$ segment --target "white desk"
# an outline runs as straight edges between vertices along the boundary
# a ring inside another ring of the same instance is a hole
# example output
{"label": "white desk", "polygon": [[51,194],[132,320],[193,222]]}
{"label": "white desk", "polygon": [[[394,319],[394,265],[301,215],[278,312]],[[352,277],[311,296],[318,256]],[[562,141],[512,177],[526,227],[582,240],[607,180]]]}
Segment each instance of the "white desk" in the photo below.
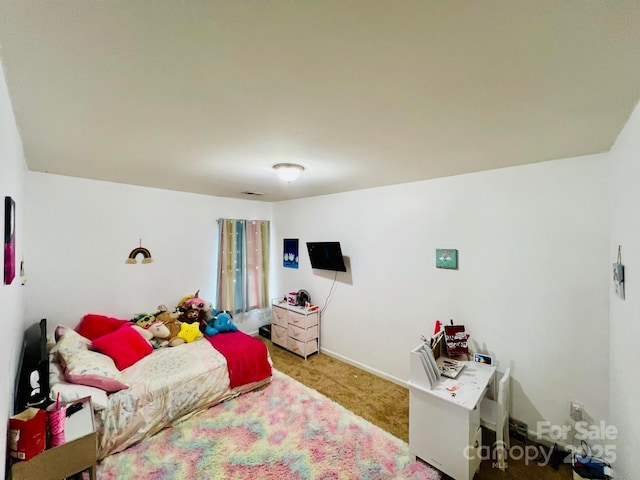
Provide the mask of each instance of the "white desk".
{"label": "white desk", "polygon": [[[457,480],[471,480],[480,466],[480,448],[482,444],[482,435],[480,425],[480,403],[495,372],[495,367],[470,361],[464,362],[465,366],[455,379],[443,377],[433,385],[430,384],[417,352],[418,347],[411,352],[411,378],[408,383],[410,388],[409,445],[411,455],[420,458]],[[442,356],[437,363],[444,361]]]}

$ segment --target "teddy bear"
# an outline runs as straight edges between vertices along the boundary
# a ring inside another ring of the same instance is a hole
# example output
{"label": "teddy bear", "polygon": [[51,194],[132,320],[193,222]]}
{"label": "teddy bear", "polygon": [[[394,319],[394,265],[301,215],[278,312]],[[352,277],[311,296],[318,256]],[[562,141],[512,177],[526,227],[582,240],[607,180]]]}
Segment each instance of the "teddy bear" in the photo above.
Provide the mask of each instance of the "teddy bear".
{"label": "teddy bear", "polygon": [[182,324],[181,317],[181,313],[176,309],[169,311],[165,305],[158,305],[158,311],[155,316],[156,320],[163,324],[169,330],[170,334],[168,338],[167,345],[171,347],[185,343],[185,339],[179,337],[178,334],[180,333]]}
{"label": "teddy bear", "polygon": [[222,312],[217,315],[208,324],[205,330],[205,334],[208,336],[213,336],[219,333],[224,332],[229,332],[238,331],[237,326],[232,322],[232,318],[230,314],[226,312]]}
{"label": "teddy bear", "polygon": [[208,317],[205,311],[194,308],[187,308],[181,312],[183,322],[190,323],[197,322],[201,331],[206,328],[207,322]]}
{"label": "teddy bear", "polygon": [[180,332],[178,333],[178,337],[188,343],[192,342],[202,337],[204,335],[200,331],[198,322],[192,323],[182,323]]}

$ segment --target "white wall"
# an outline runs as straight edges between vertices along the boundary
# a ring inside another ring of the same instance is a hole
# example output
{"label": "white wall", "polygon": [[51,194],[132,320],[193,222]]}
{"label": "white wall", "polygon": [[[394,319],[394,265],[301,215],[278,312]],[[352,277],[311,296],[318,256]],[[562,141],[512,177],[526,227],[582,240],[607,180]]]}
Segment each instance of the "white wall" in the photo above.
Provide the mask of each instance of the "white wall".
{"label": "white wall", "polygon": [[[513,416],[528,423],[529,429],[534,431],[538,420],[548,420],[555,424],[568,424],[569,400],[578,400],[594,419],[606,418],[608,397],[608,220],[606,155],[596,155],[274,204],[274,246],[281,256],[283,238],[300,238],[300,269],[294,270],[275,265],[274,289],[282,293],[303,288],[310,292],[314,304],[324,305],[335,274],[310,269],[305,241],[339,241],[351,265],[347,274],[339,273],[335,292],[322,317],[322,349],[402,383],[409,377],[409,351],[419,343],[421,334],[431,334],[436,319],[464,324],[482,350],[492,353],[500,362],[499,369],[512,365]],[[459,271],[435,269],[435,248],[458,248]]]}
{"label": "white wall", "polygon": [[640,397],[640,383],[634,369],[640,364],[640,350],[638,343],[640,336],[640,255],[640,225],[638,221],[638,207],[640,201],[640,107],[638,105],[609,153],[610,175],[610,234],[609,263],[615,262],[619,244],[622,252],[622,261],[625,266],[625,301],[616,297],[611,286],[610,309],[610,360],[611,366],[610,393],[611,424],[618,429],[616,470],[619,478],[632,479],[638,470],[635,460],[636,449],[640,443],[640,418],[638,414],[638,401]]}
{"label": "white wall", "polygon": [[[25,186],[26,166],[20,138],[15,121],[3,70],[0,63],[0,207],[1,217],[0,230],[4,239],[4,196],[11,196],[16,204],[16,255],[17,261],[16,276],[11,285],[4,285],[3,269],[0,273],[0,307],[3,329],[3,334],[0,338],[0,364],[6,374],[0,387],[0,448],[0,452],[6,452],[7,420],[13,413],[13,388],[25,325],[30,322],[25,318],[24,303],[24,288],[21,284],[19,273],[19,261],[22,257],[25,238],[24,218],[25,204]],[[0,466],[4,472],[6,461],[4,455],[0,455]],[[4,260],[4,252],[0,256]]]}
{"label": "white wall", "polygon": [[[217,218],[271,219],[271,205],[267,203],[208,196],[39,173],[29,172],[27,176],[28,208],[28,277],[29,291],[27,313],[32,318],[47,317],[50,330],[58,324],[75,326],[84,314],[91,312],[127,319],[140,312],[153,312],[158,305],[176,306],[182,297],[200,289],[200,297],[214,301],[217,242]],[[139,239],[152,255],[153,262],[130,264],[125,263],[131,251],[139,246]],[[264,322],[254,318],[244,319],[233,318],[241,330],[252,333]]]}

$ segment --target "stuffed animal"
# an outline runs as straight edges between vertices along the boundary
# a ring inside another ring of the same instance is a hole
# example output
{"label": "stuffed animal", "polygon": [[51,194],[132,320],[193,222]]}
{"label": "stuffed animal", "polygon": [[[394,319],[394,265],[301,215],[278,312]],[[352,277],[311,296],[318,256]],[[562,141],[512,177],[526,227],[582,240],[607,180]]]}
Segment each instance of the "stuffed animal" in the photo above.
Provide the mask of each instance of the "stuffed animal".
{"label": "stuffed animal", "polygon": [[205,311],[194,308],[189,308],[181,312],[183,322],[190,323],[197,322],[201,331],[206,327],[208,319],[208,315]]}
{"label": "stuffed animal", "polygon": [[226,312],[222,312],[217,315],[212,321],[210,321],[205,330],[205,334],[208,336],[213,336],[219,333],[223,332],[227,332],[238,331],[237,326],[232,322],[232,318],[230,314]]}
{"label": "stuffed animal", "polygon": [[178,306],[183,316],[183,321],[191,323],[197,320],[201,332],[204,332],[209,321],[213,316],[213,308],[211,303],[199,297],[199,290],[197,290],[195,294],[183,297]]}
{"label": "stuffed animal", "polygon": [[157,320],[155,314],[145,313],[138,313],[130,320],[135,323],[138,327],[146,328]]}
{"label": "stuffed animal", "polygon": [[199,328],[199,324],[196,322],[192,323],[182,323],[180,332],[178,333],[178,337],[182,339],[188,343],[195,341],[203,336]]}
{"label": "stuffed animal", "polygon": [[184,339],[178,336],[181,330],[182,321],[180,321],[181,313],[176,309],[169,311],[166,306],[160,305],[158,308],[158,312],[155,316],[157,321],[161,322],[165,326],[167,327],[170,333],[167,344],[171,347],[185,343]]}
{"label": "stuffed animal", "polygon": [[136,331],[156,349],[168,344],[168,339],[170,335],[169,329],[160,322],[154,322],[146,328],[141,327],[137,325],[132,325],[132,328]]}
{"label": "stuffed animal", "polygon": [[178,304],[178,308],[182,308],[186,302],[195,297],[199,295],[199,290],[197,290],[195,294],[196,295],[193,295],[189,294],[183,297]]}

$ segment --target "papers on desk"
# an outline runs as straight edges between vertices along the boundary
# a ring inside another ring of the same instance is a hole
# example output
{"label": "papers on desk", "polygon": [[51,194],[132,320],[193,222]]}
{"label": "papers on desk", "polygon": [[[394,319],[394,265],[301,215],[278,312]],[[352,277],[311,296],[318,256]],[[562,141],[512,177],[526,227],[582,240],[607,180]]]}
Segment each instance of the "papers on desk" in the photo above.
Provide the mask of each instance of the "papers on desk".
{"label": "papers on desk", "polygon": [[465,365],[465,363],[450,359],[444,359],[440,365],[440,371],[441,375],[450,378],[456,378],[460,372],[461,372]]}
{"label": "papers on desk", "polygon": [[[442,377],[440,382],[433,386],[431,391],[435,395],[466,408],[471,409],[475,407],[485,391],[487,385],[493,374],[495,367],[489,366],[467,361],[457,361],[465,366],[455,378]],[[442,367],[445,361],[451,361],[451,359],[440,357],[437,361],[438,366]]]}
{"label": "papers on desk", "polygon": [[436,361],[436,373],[431,371],[430,364],[429,343],[417,347],[410,352],[410,378],[408,382],[409,388],[413,391],[428,394],[472,411],[476,407],[484,394],[487,386],[495,371],[495,367],[474,362],[455,360],[464,366],[454,379],[441,375],[441,368],[445,362],[454,360],[441,355]]}

